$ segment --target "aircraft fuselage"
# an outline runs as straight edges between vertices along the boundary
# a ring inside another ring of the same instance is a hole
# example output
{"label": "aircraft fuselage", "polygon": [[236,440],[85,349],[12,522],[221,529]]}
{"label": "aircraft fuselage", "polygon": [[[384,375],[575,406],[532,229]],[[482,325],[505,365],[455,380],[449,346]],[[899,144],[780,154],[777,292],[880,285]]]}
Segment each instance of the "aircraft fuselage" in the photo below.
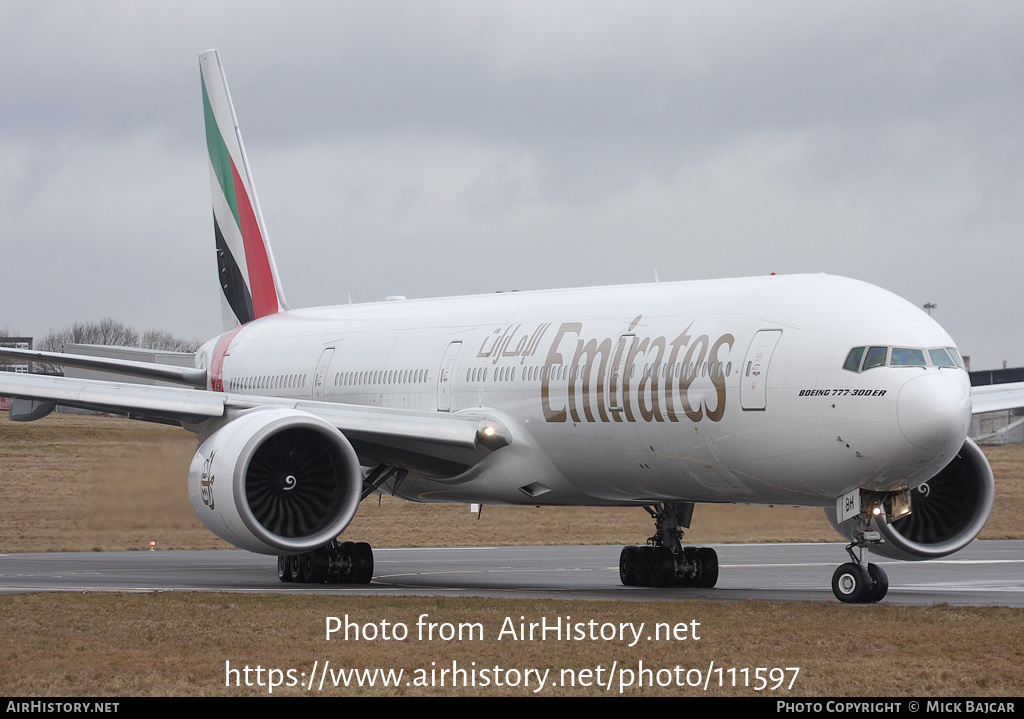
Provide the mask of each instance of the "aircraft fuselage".
{"label": "aircraft fuselage", "polygon": [[[259,319],[206,345],[199,358],[210,367],[211,388],[250,395],[298,398],[408,410],[457,413],[482,408],[499,415],[513,435],[511,444],[460,476],[410,476],[392,491],[418,501],[596,505],[649,504],[653,501],[727,502],[827,506],[855,487],[883,491],[916,487],[938,473],[962,447],[970,421],[970,387],[966,370],[949,362],[905,364],[895,350],[944,351],[959,362],[952,339],[920,309],[870,284],[827,275],[799,275],[587,289],[508,293],[460,298],[396,301],[283,312]],[[880,366],[843,369],[853,348],[889,349]]]}

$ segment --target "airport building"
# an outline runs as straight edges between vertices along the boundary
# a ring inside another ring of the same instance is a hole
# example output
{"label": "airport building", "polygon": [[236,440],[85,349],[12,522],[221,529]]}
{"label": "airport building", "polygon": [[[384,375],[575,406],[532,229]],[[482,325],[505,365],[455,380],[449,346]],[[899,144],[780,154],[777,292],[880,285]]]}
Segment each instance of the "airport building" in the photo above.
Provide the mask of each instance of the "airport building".
{"label": "airport building", "polygon": [[[5,336],[0,338],[0,345],[17,349],[29,350],[33,349],[33,337],[23,337]],[[14,360],[6,360],[0,359],[0,371],[20,373],[28,373],[32,371],[30,363],[21,362]],[[0,397],[0,411],[6,411],[10,409],[11,398],[4,397]]]}
{"label": "airport building", "polygon": [[[974,415],[969,436],[981,445],[998,445],[1016,443],[1024,443],[1024,407]],[[997,370],[970,371],[971,387],[999,384],[1024,382],[1024,368],[1006,368]]]}
{"label": "airport building", "polygon": [[[185,367],[194,367],[194,353],[178,352],[127,347],[68,343],[61,347],[64,353],[171,365]],[[71,378],[103,380],[154,386],[180,387],[180,384],[122,374],[72,367],[62,367],[63,375]],[[75,408],[59,407],[57,411],[76,414],[91,414],[92,412]]]}
{"label": "airport building", "polygon": [[[69,354],[163,364],[190,368],[194,366],[195,353],[179,352],[116,346],[68,343],[62,346],[62,352]],[[115,373],[70,367],[64,367],[63,374],[67,377],[83,379],[95,379],[156,386],[181,387],[179,384]]]}

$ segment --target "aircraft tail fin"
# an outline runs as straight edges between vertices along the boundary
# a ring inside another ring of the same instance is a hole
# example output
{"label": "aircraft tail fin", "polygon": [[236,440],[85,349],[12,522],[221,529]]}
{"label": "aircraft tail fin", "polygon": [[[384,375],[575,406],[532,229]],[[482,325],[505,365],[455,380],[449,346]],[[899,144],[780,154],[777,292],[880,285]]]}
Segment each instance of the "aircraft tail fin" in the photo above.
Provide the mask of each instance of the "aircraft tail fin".
{"label": "aircraft tail fin", "polygon": [[287,309],[254,187],[221,61],[215,49],[200,54],[200,62],[207,143],[210,166],[215,236],[226,329]]}

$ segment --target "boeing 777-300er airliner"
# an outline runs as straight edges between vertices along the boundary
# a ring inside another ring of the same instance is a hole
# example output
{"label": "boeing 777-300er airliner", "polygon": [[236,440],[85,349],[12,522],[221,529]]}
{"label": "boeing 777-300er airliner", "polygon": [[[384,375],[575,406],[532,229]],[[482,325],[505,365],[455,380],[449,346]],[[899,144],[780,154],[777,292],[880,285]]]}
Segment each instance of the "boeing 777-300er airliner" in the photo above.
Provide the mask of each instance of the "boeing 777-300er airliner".
{"label": "boeing 777-300er airliner", "polygon": [[[889,292],[859,281],[823,274],[510,293],[291,310],[283,296],[218,53],[200,55],[217,261],[228,328],[198,350],[194,369],[5,348],[2,355],[171,380],[182,388],[14,374],[0,374],[0,394],[13,397],[11,419],[33,421],[62,404],[184,426],[199,438],[188,481],[192,506],[208,529],[239,548],[277,556],[282,582],[370,582],[373,571],[372,549],[366,544],[338,540],[364,498],[380,491],[417,502],[638,507],[650,512],[656,530],[646,542],[620,551],[622,584],[664,587],[714,587],[720,571],[715,550],[682,543],[697,502],[821,506],[848,544],[849,560],[834,572],[832,591],[844,602],[877,602],[887,593],[888,579],[868,553],[909,560],[932,559],[958,551],[979,535],[993,507],[993,475],[984,455],[967,435],[973,411],[969,377],[953,339],[924,312]],[[995,395],[974,411],[1020,401]]]}

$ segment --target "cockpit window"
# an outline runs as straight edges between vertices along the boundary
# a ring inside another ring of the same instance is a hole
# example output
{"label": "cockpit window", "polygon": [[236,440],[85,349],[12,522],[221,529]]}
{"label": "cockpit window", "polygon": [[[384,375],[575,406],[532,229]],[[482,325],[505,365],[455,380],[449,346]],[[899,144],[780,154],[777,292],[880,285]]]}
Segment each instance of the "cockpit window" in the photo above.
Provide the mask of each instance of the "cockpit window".
{"label": "cockpit window", "polygon": [[867,351],[864,367],[865,370],[876,367],[885,366],[888,352],[888,347],[870,347]]}
{"label": "cockpit window", "polygon": [[937,349],[929,349],[928,352],[932,365],[936,367],[957,367],[956,363],[952,358],[947,350],[943,348]]}
{"label": "cockpit window", "polygon": [[890,363],[891,366],[927,366],[923,349],[909,348],[903,348],[893,347]]}
{"label": "cockpit window", "polygon": [[922,349],[916,348],[874,346],[865,348],[864,346],[851,348],[844,362],[843,369],[854,373],[888,365],[892,367],[926,367],[967,369],[956,347]]}
{"label": "cockpit window", "polygon": [[958,368],[967,370],[965,364],[957,349],[955,348],[947,348],[950,355]]}
{"label": "cockpit window", "polygon": [[861,358],[862,360],[866,347],[857,347],[852,349],[848,355],[844,364],[844,369],[853,372],[858,372],[860,368]]}

